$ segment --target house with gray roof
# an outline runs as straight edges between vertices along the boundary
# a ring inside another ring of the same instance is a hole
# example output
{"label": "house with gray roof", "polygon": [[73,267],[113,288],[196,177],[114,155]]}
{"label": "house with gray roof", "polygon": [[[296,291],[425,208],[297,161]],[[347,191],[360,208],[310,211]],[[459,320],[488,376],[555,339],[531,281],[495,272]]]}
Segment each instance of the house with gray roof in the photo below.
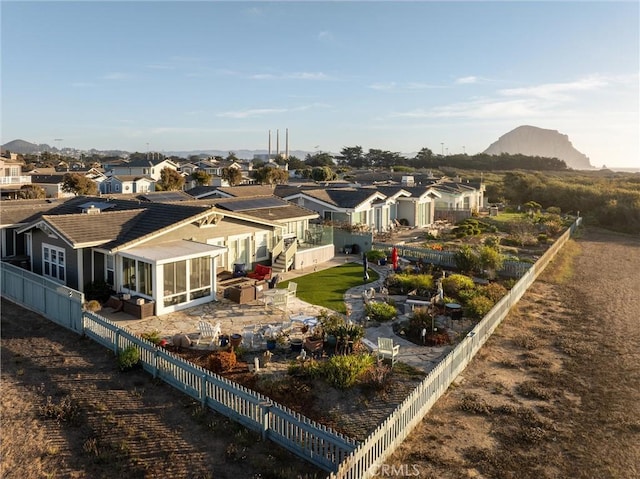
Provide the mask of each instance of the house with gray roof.
{"label": "house with gray roof", "polygon": [[[295,256],[299,226],[309,227],[309,220],[316,218],[318,214],[274,196],[209,200],[193,200],[183,192],[159,192],[120,197],[92,197],[84,196],[54,201],[17,200],[4,210],[2,220],[3,258],[68,287],[82,291],[92,282],[106,281],[115,293],[128,294],[146,302],[153,302],[155,314],[164,314],[201,304],[215,299],[217,273],[223,270],[232,271],[236,263],[243,263],[248,271],[259,263],[289,268],[295,266]],[[330,243],[331,256],[334,248]]]}
{"label": "house with gray roof", "polygon": [[205,204],[149,202],[133,199],[119,199],[99,197],[76,197],[45,210],[39,209],[26,218],[15,218],[24,225],[16,230],[16,236],[24,241],[24,250],[30,270],[69,287],[83,291],[89,282],[106,281],[115,292],[129,294],[145,301],[154,303],[155,314],[163,314],[187,308],[213,300],[216,294],[216,275],[219,270],[232,270],[235,263],[243,262],[249,271],[263,256],[268,262],[274,245],[281,241],[286,227],[270,219],[268,214],[250,214]]}
{"label": "house with gray roof", "polygon": [[111,164],[105,166],[108,176],[118,176],[123,175],[139,177],[150,177],[157,182],[161,179],[161,171],[165,168],[169,168],[178,171],[178,165],[172,161],[167,159],[153,158],[148,159],[138,159],[120,164]]}

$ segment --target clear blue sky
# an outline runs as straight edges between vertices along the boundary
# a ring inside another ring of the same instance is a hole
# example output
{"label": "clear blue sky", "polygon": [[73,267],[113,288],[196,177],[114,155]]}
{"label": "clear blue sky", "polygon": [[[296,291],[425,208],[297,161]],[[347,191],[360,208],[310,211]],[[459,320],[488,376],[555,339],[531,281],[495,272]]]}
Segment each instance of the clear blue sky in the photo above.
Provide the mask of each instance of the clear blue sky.
{"label": "clear blue sky", "polygon": [[412,153],[426,146],[435,152],[476,154],[509,130],[525,124],[556,130],[568,135],[574,146],[591,158],[592,165],[640,167],[639,126],[639,2],[294,2],[58,2],[2,1],[2,143],[17,139],[65,147],[111,149],[166,151],[204,149],[267,149],[268,131],[280,130],[280,148],[284,150],[284,129],[289,128],[291,149],[339,152],[345,145]]}

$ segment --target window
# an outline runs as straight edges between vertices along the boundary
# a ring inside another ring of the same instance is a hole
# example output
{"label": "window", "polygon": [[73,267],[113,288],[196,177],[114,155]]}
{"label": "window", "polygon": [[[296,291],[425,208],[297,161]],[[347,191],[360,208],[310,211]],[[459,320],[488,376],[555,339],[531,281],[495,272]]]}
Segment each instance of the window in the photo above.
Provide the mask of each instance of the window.
{"label": "window", "polygon": [[152,271],[153,269],[151,264],[141,261],[137,261],[137,287],[136,289],[139,293],[144,294],[149,296],[153,296],[152,285]]}
{"label": "window", "polygon": [[123,288],[130,290],[135,290],[136,286],[135,281],[135,260],[127,257],[123,257]]}
{"label": "window", "polygon": [[211,257],[201,257],[199,258],[194,258],[190,260],[190,282],[189,286],[190,292],[190,299],[195,299],[210,295],[211,277]]}
{"label": "window", "polygon": [[269,254],[268,249],[268,233],[257,233],[256,236],[256,260],[262,260],[267,259]]}
{"label": "window", "polygon": [[114,271],[115,271],[114,264],[114,256],[106,254],[105,257],[105,280],[109,285],[114,286],[114,281],[115,276]]}
{"label": "window", "polygon": [[168,306],[186,302],[187,282],[187,261],[178,261],[180,262],[170,263],[164,265],[164,302],[165,306]]}
{"label": "window", "polygon": [[60,248],[44,244],[43,245],[43,274],[49,277],[65,283],[66,277],[65,250]]}

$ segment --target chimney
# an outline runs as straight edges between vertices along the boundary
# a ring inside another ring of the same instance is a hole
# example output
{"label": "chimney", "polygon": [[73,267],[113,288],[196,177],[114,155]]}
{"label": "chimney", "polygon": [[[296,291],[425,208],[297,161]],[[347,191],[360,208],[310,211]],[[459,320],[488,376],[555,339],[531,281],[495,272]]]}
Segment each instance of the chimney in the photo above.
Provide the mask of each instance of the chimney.
{"label": "chimney", "polygon": [[276,139],[276,157],[279,157],[280,152],[279,151],[279,129],[277,129],[276,132],[277,132]]}
{"label": "chimney", "polygon": [[98,208],[94,206],[96,205],[91,204],[91,205],[83,210],[83,214],[84,213],[88,215],[94,215],[102,213],[100,212],[102,211]]}

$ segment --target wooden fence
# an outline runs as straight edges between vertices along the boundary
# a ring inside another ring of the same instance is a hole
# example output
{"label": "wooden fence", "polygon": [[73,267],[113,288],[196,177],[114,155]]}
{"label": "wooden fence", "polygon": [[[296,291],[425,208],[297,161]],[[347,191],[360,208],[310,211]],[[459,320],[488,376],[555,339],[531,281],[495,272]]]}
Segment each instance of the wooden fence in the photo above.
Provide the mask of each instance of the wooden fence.
{"label": "wooden fence", "polygon": [[375,475],[383,463],[405,439],[447,389],[455,378],[469,363],[509,312],[567,241],[582,221],[579,217],[575,222],[536,263],[534,268],[530,268],[514,286],[468,334],[427,376],[378,428],[350,454],[340,466],[338,471],[329,475],[327,479],[366,479]]}
{"label": "wooden fence", "polygon": [[84,334],[95,341],[112,350],[115,354],[133,345],[140,351],[143,369],[200,402],[203,407],[208,407],[240,423],[246,427],[262,434],[263,438],[273,441],[326,471],[335,471],[343,461],[357,446],[356,441],[341,434],[277,403],[272,401],[267,397],[191,363],[119,327],[108,320],[94,313],[85,312],[83,319]]}
{"label": "wooden fence", "polygon": [[[456,268],[455,252],[449,251],[437,251],[425,248],[387,243],[373,243],[372,249],[382,250],[386,252],[390,255],[393,247],[395,246],[400,257],[415,261],[420,261],[449,268]],[[531,268],[532,263],[518,261],[506,260],[501,269],[497,271],[497,275],[515,278],[520,278]]]}

